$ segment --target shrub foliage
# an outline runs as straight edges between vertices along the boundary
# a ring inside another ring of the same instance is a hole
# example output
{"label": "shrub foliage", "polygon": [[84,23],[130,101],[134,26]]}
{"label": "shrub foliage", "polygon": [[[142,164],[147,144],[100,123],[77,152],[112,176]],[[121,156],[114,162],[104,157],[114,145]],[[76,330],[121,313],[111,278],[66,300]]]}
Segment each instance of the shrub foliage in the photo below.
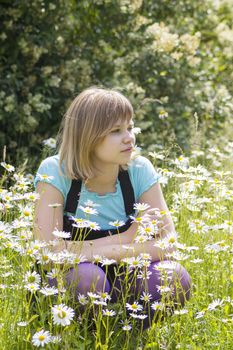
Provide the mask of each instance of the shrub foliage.
{"label": "shrub foliage", "polygon": [[117,88],[129,97],[134,106],[137,125],[144,131],[138,138],[139,145],[153,151],[156,144],[166,145],[176,143],[187,149],[193,141],[189,133],[195,128],[200,128],[205,137],[215,130],[219,129],[232,112],[232,59],[233,55],[232,38],[232,23],[233,11],[232,0],[215,1],[167,0],[162,1],[124,0],[87,0],[71,1],[60,0],[54,1],[33,0],[29,2],[24,0],[1,1],[0,10],[0,51],[1,55],[0,64],[0,140],[1,150],[6,144],[7,152],[7,160],[14,163],[29,157],[31,166],[37,159],[43,139],[55,136],[62,116],[68,104],[75,95],[90,85],[98,85]]}

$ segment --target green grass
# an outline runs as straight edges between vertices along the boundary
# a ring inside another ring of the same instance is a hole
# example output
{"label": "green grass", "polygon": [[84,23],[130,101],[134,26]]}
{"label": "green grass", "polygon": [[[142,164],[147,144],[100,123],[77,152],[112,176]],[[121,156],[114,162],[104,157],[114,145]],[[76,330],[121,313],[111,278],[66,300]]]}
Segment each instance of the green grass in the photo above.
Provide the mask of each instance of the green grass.
{"label": "green grass", "polygon": [[[30,211],[35,201],[26,198],[26,193],[31,191],[32,186],[24,174],[17,180],[13,176],[14,172],[6,171],[1,181],[1,189],[0,260],[0,295],[1,303],[0,326],[0,349],[33,349],[32,337],[39,330],[49,331],[52,336],[59,335],[61,339],[58,344],[50,342],[44,347],[48,349],[166,349],[190,349],[194,350],[215,349],[229,350],[233,348],[233,261],[232,257],[233,225],[232,200],[233,202],[232,175],[227,172],[232,169],[232,155],[233,147],[231,143],[225,143],[219,152],[206,150],[206,154],[200,158],[192,156],[189,160],[189,168],[185,167],[185,159],[176,161],[167,159],[163,160],[163,166],[173,173],[164,190],[176,227],[181,245],[175,257],[188,271],[192,278],[193,285],[191,298],[180,312],[168,313],[158,318],[148,330],[143,331],[141,320],[130,319],[126,312],[125,302],[114,304],[108,303],[108,306],[95,305],[89,300],[85,307],[85,311],[81,312],[79,303],[72,300],[69,291],[62,292],[62,279],[60,282],[58,295],[48,296],[42,295],[39,290],[33,293],[26,290],[24,277],[27,272],[34,269],[39,250],[33,247],[31,233],[33,215]],[[75,310],[75,315],[69,326],[54,325],[50,307],[62,303]],[[104,316],[102,310],[107,309],[115,311],[115,316]],[[133,327],[128,331],[121,328],[127,319]],[[20,227],[16,222],[17,218],[22,225],[28,223],[28,227]],[[201,167],[197,164],[207,164]],[[27,213],[23,210],[27,206]],[[217,300],[216,305],[212,303]]]}

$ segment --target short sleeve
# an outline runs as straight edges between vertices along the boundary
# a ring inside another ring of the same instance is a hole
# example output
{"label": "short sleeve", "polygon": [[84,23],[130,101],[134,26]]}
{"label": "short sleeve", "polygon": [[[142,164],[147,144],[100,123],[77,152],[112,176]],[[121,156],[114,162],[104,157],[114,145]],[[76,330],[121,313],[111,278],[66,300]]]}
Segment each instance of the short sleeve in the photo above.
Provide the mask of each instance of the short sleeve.
{"label": "short sleeve", "polygon": [[161,175],[157,173],[154,167],[150,161],[147,158],[140,156],[135,159],[132,162],[129,166],[129,173],[131,177],[132,184],[134,188],[136,202],[140,197],[145,192],[156,183],[157,183]]}
{"label": "short sleeve", "polygon": [[62,170],[59,170],[59,158],[56,154],[56,156],[49,157],[44,160],[43,160],[38,169],[36,176],[35,175],[34,186],[36,187],[38,182],[43,182],[48,183],[52,185],[58,189],[62,194],[65,200],[68,190],[69,189],[71,184],[71,180],[66,177],[63,173]]}

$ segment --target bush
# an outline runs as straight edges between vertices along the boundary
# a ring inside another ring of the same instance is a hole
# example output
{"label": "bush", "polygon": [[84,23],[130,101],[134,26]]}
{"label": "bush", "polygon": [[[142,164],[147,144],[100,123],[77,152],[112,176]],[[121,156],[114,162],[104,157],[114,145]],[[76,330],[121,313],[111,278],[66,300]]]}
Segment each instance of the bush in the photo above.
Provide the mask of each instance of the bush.
{"label": "bush", "polygon": [[153,151],[156,144],[169,145],[177,144],[188,149],[192,140],[191,135],[194,128],[201,128],[205,137],[219,128],[232,113],[232,78],[231,63],[233,54],[232,43],[232,8],[230,0],[225,0],[218,4],[211,1],[177,1],[104,0],[69,2],[63,0],[46,2],[39,0],[32,0],[29,7],[25,0],[6,2],[1,3],[1,26],[0,97],[0,146],[7,145],[7,161],[17,163],[29,157],[31,169],[36,164],[43,140],[56,135],[61,118],[68,104],[78,92],[91,85],[101,85],[109,87],[116,87],[129,97],[135,108],[137,125],[144,131],[138,138],[139,145]]}

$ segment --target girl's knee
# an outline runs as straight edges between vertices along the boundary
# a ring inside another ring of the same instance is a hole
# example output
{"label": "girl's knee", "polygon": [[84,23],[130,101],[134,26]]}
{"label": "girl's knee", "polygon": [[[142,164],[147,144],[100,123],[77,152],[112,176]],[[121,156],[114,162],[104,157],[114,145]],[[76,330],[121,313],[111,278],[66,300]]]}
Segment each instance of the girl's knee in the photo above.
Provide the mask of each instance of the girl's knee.
{"label": "girl's knee", "polygon": [[65,278],[67,284],[70,288],[75,290],[77,294],[85,294],[85,295],[89,292],[110,292],[110,284],[107,278],[105,272],[101,268],[94,264],[90,263],[81,263],[76,267],[70,269]]}
{"label": "girl's knee", "polygon": [[177,263],[175,270],[173,274],[173,283],[175,290],[176,295],[178,298],[177,302],[178,301],[183,305],[186,300],[189,300],[190,296],[191,286],[191,278],[187,271],[184,267]]}

